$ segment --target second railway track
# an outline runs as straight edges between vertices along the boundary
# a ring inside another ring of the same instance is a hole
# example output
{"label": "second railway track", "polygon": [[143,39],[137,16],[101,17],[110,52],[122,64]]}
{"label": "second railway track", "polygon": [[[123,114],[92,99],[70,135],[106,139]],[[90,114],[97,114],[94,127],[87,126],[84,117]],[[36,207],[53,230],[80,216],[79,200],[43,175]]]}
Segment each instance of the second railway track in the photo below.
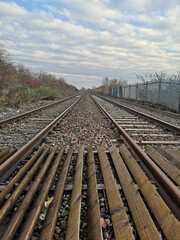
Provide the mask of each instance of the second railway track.
{"label": "second railway track", "polygon": [[[1,239],[61,239],[128,239],[180,239],[179,207],[177,200],[179,194],[178,183],[173,179],[175,176],[158,167],[158,173],[163,172],[166,177],[164,183],[168,180],[174,195],[169,201],[162,192],[165,188],[153,178],[153,170],[146,171],[140,161],[140,157],[122,136],[114,124],[101,113],[91,98],[86,94],[64,117],[57,120],[56,127],[52,127],[50,132],[42,140],[29,154],[25,153],[18,155],[28,143],[21,148],[14,154],[0,165],[1,181],[0,205],[1,203],[0,216],[1,228],[0,235]],[[17,158],[12,165],[12,172],[3,171],[3,167],[15,157]],[[169,162],[169,167],[176,166]],[[0,153],[0,160],[3,150],[1,148]],[[179,211],[174,215],[171,211]]]}
{"label": "second railway track", "polygon": [[74,96],[76,97],[69,97],[60,101],[50,104],[47,105],[25,113],[5,119],[0,121],[0,146],[5,147],[13,148],[18,147],[26,143],[32,138],[46,126],[51,123],[54,119],[75,101],[78,97],[79,96]]}

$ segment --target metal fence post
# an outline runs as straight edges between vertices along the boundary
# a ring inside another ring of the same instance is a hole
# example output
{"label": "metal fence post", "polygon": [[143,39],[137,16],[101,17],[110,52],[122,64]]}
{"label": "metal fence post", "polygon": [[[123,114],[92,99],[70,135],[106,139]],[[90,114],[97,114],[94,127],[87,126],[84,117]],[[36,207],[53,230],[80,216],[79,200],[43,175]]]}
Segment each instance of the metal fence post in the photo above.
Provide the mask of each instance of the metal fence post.
{"label": "metal fence post", "polygon": [[138,97],[138,82],[136,85],[136,101]]}
{"label": "metal fence post", "polygon": [[117,96],[119,99],[119,87],[117,87]]}
{"label": "metal fence post", "polygon": [[129,98],[130,100],[131,92],[131,85],[129,85]]}
{"label": "metal fence post", "polygon": [[147,101],[148,91],[148,82],[147,80],[146,84],[145,88],[146,86],[145,95],[145,101]]}
{"label": "metal fence post", "polygon": [[119,87],[120,97],[122,97],[122,86]]}
{"label": "metal fence post", "polygon": [[161,90],[161,79],[160,77],[158,84],[158,104],[160,104],[160,100]]}
{"label": "metal fence post", "polygon": [[179,100],[178,104],[177,113],[180,113],[180,86],[179,88]]}

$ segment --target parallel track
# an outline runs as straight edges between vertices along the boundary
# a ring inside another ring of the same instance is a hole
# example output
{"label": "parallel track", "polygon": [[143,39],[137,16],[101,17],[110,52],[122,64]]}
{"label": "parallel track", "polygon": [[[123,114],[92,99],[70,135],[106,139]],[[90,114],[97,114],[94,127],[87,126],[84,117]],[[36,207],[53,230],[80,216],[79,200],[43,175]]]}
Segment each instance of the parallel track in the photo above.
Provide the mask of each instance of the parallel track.
{"label": "parallel track", "polygon": [[[147,148],[148,155],[138,146],[137,142],[132,139],[131,137],[123,127],[121,127],[121,124],[114,119],[105,109],[101,104],[97,102],[98,98],[93,98],[97,105],[114,124],[120,132],[123,138],[123,140],[130,149],[135,158],[139,161],[144,170],[148,173],[149,177],[155,180],[159,187],[159,191],[160,191],[164,198],[178,218],[180,220],[180,192],[178,188],[180,185],[180,172],[179,168],[171,163],[166,161],[166,159],[152,148]],[[179,135],[179,129],[177,126],[177,132]],[[174,125],[173,132],[176,128]],[[180,159],[175,162],[179,163]],[[150,117],[146,115],[145,118]],[[159,119],[157,123],[161,122]],[[141,117],[143,115],[140,113]],[[162,124],[164,125],[164,121]],[[169,176],[171,179],[170,181]],[[155,152],[155,158],[154,154]],[[151,121],[151,116],[150,119]]]}
{"label": "parallel track", "polygon": [[21,147],[18,151],[7,159],[6,159],[3,161],[1,161],[0,170],[0,181],[2,182],[6,180],[6,179],[12,172],[17,165],[17,164],[21,159],[21,161],[29,155],[32,151],[46,136],[56,125],[64,115],[68,113],[77,103],[79,100],[78,98],[74,103],[63,112],[54,120],[49,124],[35,136],[27,143]]}
{"label": "parallel track", "polygon": [[[165,108],[162,106],[158,106],[157,109],[155,104],[155,106],[150,106],[146,105],[146,102],[142,103],[144,104],[136,102],[136,99],[135,101],[133,100],[129,100],[118,98],[113,97],[109,96],[106,96],[106,100],[108,97],[108,99],[113,101],[117,103],[121,103],[120,102],[126,105],[126,104],[131,105],[136,107],[140,107],[147,110],[151,112],[157,112],[159,115],[159,113],[167,115],[171,117],[179,119],[180,118],[180,114],[176,113],[173,112],[169,110],[170,111],[166,110],[161,110]],[[153,105],[153,103],[151,104]]]}
{"label": "parallel track", "polygon": [[34,113],[36,113],[45,109],[50,108],[54,106],[64,102],[76,96],[77,95],[73,95],[73,96],[68,97],[55,102],[41,107],[35,109],[21,114],[15,116],[2,120],[0,120],[0,126],[1,126],[8,123],[13,122],[17,120],[19,120],[23,118],[27,117],[33,114]]}
{"label": "parallel track", "polygon": [[[151,140],[137,140],[136,142],[140,145],[155,144],[176,145],[180,145],[180,142],[179,137],[176,136],[177,134],[180,135],[180,127],[171,124],[163,121],[157,118],[153,117],[149,115],[135,110],[122,104],[117,103],[117,102],[101,96],[98,97],[100,97],[104,100],[112,104],[112,106],[107,107],[108,111],[113,118],[125,131],[129,132],[129,135],[133,137],[131,138],[138,139],[138,136],[140,136],[140,139],[143,137],[143,138],[150,137],[158,140],[151,141]],[[119,115],[116,108],[113,109],[113,105],[121,109],[126,110],[120,115]],[[164,140],[162,139],[167,138],[171,140]],[[110,112],[110,108],[112,108],[111,110]],[[166,129],[167,131],[164,130]],[[175,139],[177,138],[178,140]]]}
{"label": "parallel track", "polygon": [[[0,166],[0,172],[3,176],[8,168],[4,166],[11,162],[12,166],[20,159],[25,164],[13,177],[13,175],[6,179],[6,185],[4,189],[0,194],[0,218],[2,239],[59,239],[159,239],[170,239],[175,240],[180,238],[180,224],[176,217],[172,213],[160,195],[155,183],[148,179],[138,162],[144,155],[147,159],[147,154],[138,155],[136,148],[132,146],[121,130],[121,134],[124,142],[119,148],[113,144],[108,150],[102,146],[98,147],[98,151],[93,151],[92,145],[85,149],[83,143],[76,152],[73,147],[68,148],[59,146],[58,144],[53,147],[46,143],[38,145],[38,148],[28,157],[26,153],[29,149],[26,143],[24,150],[20,149],[2,164]],[[179,212],[178,205],[176,201],[179,196],[179,189],[165,176],[164,184],[172,187],[173,203]],[[79,102],[77,102],[62,114],[65,118],[67,113]],[[43,136],[42,132],[37,138],[33,147],[38,143]],[[156,166],[157,175],[162,175],[161,170]],[[50,130],[54,125],[46,127],[46,131]],[[73,181],[68,180],[70,175],[73,176]],[[53,121],[55,125],[59,120],[59,118]],[[149,167],[152,172],[153,167]]]}

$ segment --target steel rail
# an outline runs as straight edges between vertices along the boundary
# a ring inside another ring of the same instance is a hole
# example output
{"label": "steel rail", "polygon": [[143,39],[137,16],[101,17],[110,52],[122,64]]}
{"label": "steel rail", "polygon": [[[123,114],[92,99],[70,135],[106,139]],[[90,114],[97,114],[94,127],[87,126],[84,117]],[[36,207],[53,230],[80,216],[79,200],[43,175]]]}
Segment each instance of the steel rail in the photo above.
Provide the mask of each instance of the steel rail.
{"label": "steel rail", "polygon": [[[4,205],[2,210],[0,210],[0,223],[2,223],[2,222],[8,213],[11,209],[13,205],[17,200],[34,175],[41,163],[43,162],[49,151],[50,147],[48,147],[39,158],[34,165],[32,169],[28,172],[26,176],[19,184],[15,191],[11,195]],[[0,196],[3,197],[3,191]]]}
{"label": "steel rail", "polygon": [[115,105],[120,107],[133,113],[141,116],[149,121],[153,122],[157,124],[158,124],[164,128],[165,128],[176,133],[180,134],[180,128],[176,126],[166,122],[158,119],[149,115],[135,110],[122,104],[117,103],[104,97],[97,95],[99,97],[106,101],[107,101]]}
{"label": "steel rail", "polygon": [[95,167],[94,154],[92,146],[91,145],[88,149],[87,156],[87,220],[88,224],[87,226],[88,230],[87,239],[90,240],[94,239],[99,240],[103,240],[102,227],[101,228],[100,218],[101,218],[99,206],[99,202],[97,186],[96,170]]}
{"label": "steel rail", "polygon": [[9,151],[4,157],[0,158],[0,164],[2,164],[4,162],[17,151],[17,148],[13,149],[10,153]]}
{"label": "steel rail", "polygon": [[160,109],[153,107],[147,106],[139,103],[139,104],[134,102],[128,101],[127,101],[124,99],[113,97],[111,96],[110,98],[108,95],[108,99],[111,100],[112,97],[112,101],[118,99],[120,99],[123,103],[127,103],[135,106],[144,108],[152,111],[157,112],[163,113],[172,117],[179,118],[180,118],[180,114],[178,113],[173,112],[165,110]]}
{"label": "steel rail", "polygon": [[[158,192],[153,182],[150,181],[133,156],[128,149],[123,143],[119,148],[118,155],[120,151],[120,153],[127,168],[133,179],[136,183],[143,197],[143,198],[154,216],[160,227],[166,238],[166,239],[171,240],[179,240],[180,232],[180,223],[176,217],[172,213],[167,205],[163,199]],[[153,238],[147,238],[150,239],[156,239],[156,237],[151,237]]]}
{"label": "steel rail", "polygon": [[[44,164],[36,178],[25,197],[22,202],[22,203],[19,208],[15,213],[11,219],[5,232],[2,239],[7,240],[7,239],[9,240],[14,239],[14,236],[18,228],[22,222],[25,214],[31,203],[33,199],[36,192],[37,192],[38,188],[46,174],[57,150],[57,145],[56,145],[49,154],[46,159]],[[23,238],[23,240],[27,239],[25,238]]]}
{"label": "steel rail", "polygon": [[42,229],[40,233],[39,240],[49,240],[53,239],[53,236],[56,225],[56,223],[58,216],[59,211],[62,199],[66,181],[70,165],[74,147],[72,146],[68,152],[60,174],[59,177],[58,182],[57,182],[54,194],[54,198],[47,213]]}
{"label": "steel rail", "polygon": [[73,189],[71,199],[69,215],[68,220],[68,224],[66,234],[66,240],[77,239],[79,239],[80,230],[80,226],[81,206],[81,198],[82,184],[83,164],[83,157],[84,145],[81,145],[79,149],[78,155],[76,163],[74,180]]}
{"label": "steel rail", "polygon": [[9,153],[10,149],[8,148],[6,149],[2,151],[1,151],[0,155],[0,159],[7,155]]}
{"label": "steel rail", "polygon": [[21,168],[21,169],[10,182],[0,194],[0,204],[2,203],[6,195],[8,195],[8,193],[12,190],[15,185],[15,183],[19,183],[20,179],[22,179],[22,178],[25,174],[26,173],[29,171],[30,167],[34,164],[34,166],[35,166],[37,159],[41,153],[42,153],[44,149],[44,145],[42,145],[38,150],[31,158],[23,168]]}
{"label": "steel rail", "polygon": [[120,239],[118,240],[124,239],[133,240],[134,238],[132,230],[128,220],[128,217],[119,192],[111,167],[104,149],[102,145],[98,148],[98,154],[104,182],[106,189],[107,196],[108,202],[109,207],[115,236],[115,239]]}
{"label": "steel rail", "polygon": [[142,161],[149,170],[156,180],[165,191],[172,201],[172,202],[180,212],[180,191],[178,188],[161,170],[147,155],[135,142],[124,130],[124,129],[119,126],[118,124],[102,106],[97,102],[96,102],[94,98],[92,98],[97,105],[113,123],[119,131],[130,146],[134,150],[137,155]]}
{"label": "steel rail", "polygon": [[76,96],[77,96],[77,94],[72,96],[71,96],[64,99],[58,101],[54,103],[49,104],[42,107],[37,108],[33,110],[20,114],[6,119],[0,121],[0,126],[4,124],[6,124],[22,118],[25,117],[30,114],[37,112],[41,110],[43,110],[49,107],[51,107],[55,105],[59,104],[68,100]]}
{"label": "steel rail", "polygon": [[21,229],[21,232],[19,236],[18,237],[19,240],[27,240],[31,239],[34,229],[38,220],[40,214],[42,210],[49,191],[52,184],[57,170],[60,164],[64,151],[65,147],[63,147],[56,157],[52,166],[50,169],[46,178],[46,180],[43,184],[38,196],[33,205],[28,215],[28,217],[25,221],[24,225]]}
{"label": "steel rail", "polygon": [[140,194],[137,190],[135,183],[133,183],[133,180],[121,156],[120,155],[118,150],[114,144],[110,149],[110,153],[117,173],[119,179],[129,206],[130,210],[140,237],[140,239],[162,239],[157,229],[143,200]]}
{"label": "steel rail", "polygon": [[79,102],[82,97],[82,96],[78,99],[69,107],[63,112],[54,120],[46,127],[33,138],[25,145],[21,148],[12,156],[3,163],[0,166],[0,178],[7,172],[9,168],[13,166],[13,164],[14,164],[21,158],[29,151],[33,151],[32,150],[48,133],[59,121],[64,115],[68,112]]}

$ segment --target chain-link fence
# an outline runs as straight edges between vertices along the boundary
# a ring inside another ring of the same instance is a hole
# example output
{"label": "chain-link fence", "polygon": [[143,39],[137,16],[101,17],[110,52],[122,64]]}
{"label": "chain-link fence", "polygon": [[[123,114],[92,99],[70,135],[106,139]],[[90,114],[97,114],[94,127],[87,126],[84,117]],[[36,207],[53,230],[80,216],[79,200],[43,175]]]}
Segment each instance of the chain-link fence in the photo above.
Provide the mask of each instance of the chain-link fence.
{"label": "chain-link fence", "polygon": [[142,101],[146,101],[160,104],[176,112],[180,113],[180,80],[179,82],[175,81],[164,81],[160,79],[157,81],[141,83],[133,85],[129,85],[114,87],[111,88],[110,91],[111,96],[117,97],[121,97],[125,98],[134,99]]}

